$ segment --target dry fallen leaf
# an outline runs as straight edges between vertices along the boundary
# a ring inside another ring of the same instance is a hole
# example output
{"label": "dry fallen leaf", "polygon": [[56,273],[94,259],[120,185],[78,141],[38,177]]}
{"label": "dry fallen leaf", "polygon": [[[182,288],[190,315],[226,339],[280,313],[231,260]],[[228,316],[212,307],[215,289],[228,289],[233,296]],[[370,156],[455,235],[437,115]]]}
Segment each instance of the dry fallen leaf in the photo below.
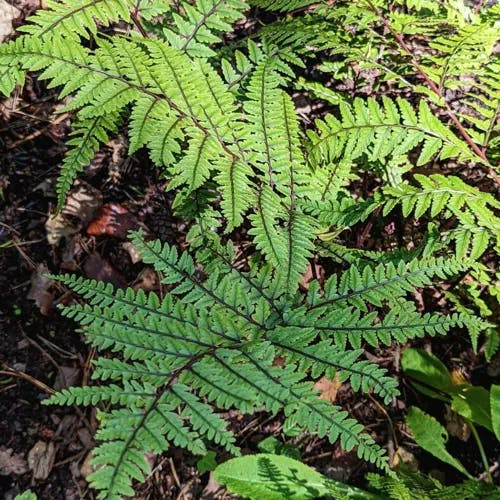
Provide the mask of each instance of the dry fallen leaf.
{"label": "dry fallen leaf", "polygon": [[446,423],[446,429],[450,435],[456,437],[465,442],[470,438],[471,432],[469,427],[461,416],[455,412],[447,405],[445,405],[445,413],[444,415]]}
{"label": "dry fallen leaf", "polygon": [[317,278],[321,281],[324,279],[324,269],[321,265],[314,263],[309,263],[301,278],[300,285],[304,290],[308,290],[311,281]]}
{"label": "dry fallen leaf", "polygon": [[96,236],[106,235],[122,239],[126,238],[129,231],[134,229],[138,229],[140,224],[139,220],[124,207],[122,205],[115,203],[110,203],[103,206],[96,216],[92,221],[87,228],[87,235]]}
{"label": "dry fallen leaf", "polygon": [[500,352],[497,352],[496,354],[491,361],[487,368],[487,372],[490,377],[498,377],[500,374]]}
{"label": "dry fallen leaf", "polygon": [[80,371],[78,368],[69,366],[60,366],[56,378],[54,385],[54,389],[57,391],[68,388],[76,384],[80,376]]}
{"label": "dry fallen leaf", "polygon": [[392,465],[395,469],[400,463],[404,464],[412,471],[418,471],[419,463],[415,457],[410,451],[403,447],[399,446],[396,451],[392,461]]}
{"label": "dry fallen leaf", "polygon": [[81,466],[80,471],[81,476],[85,479],[93,472],[93,468],[91,464],[92,456],[92,451],[90,451],[86,456]]}
{"label": "dry fallen leaf", "polygon": [[62,256],[62,261],[60,265],[60,271],[76,271],[78,268],[78,262],[80,258],[84,252],[84,246],[82,243],[82,239],[80,235],[75,235],[67,242],[64,248]]}
{"label": "dry fallen leaf", "polygon": [[99,190],[84,182],[79,180],[77,180],[72,190],[68,195],[64,206],[61,211],[62,215],[73,217],[79,220],[84,224],[86,224],[93,219],[95,215],[102,205],[102,194]]}
{"label": "dry fallen leaf", "polygon": [[125,279],[109,262],[105,260],[97,253],[92,253],[87,259],[84,265],[85,276],[90,279],[95,279],[95,280],[113,284],[116,288],[124,288],[128,285]]}
{"label": "dry fallen leaf", "polygon": [[122,244],[122,248],[127,251],[132,262],[132,264],[135,264],[141,261],[142,261],[142,256],[138,251],[135,246],[132,242],[129,241]]}
{"label": "dry fallen leaf", "polygon": [[33,478],[42,480],[47,479],[54,464],[55,452],[55,448],[52,442],[38,441],[28,453],[28,467],[33,473]]}
{"label": "dry fallen leaf", "polygon": [[132,286],[135,291],[140,289],[144,291],[150,291],[157,290],[159,286],[159,281],[158,276],[155,270],[150,267],[145,267],[140,273]]}
{"label": "dry fallen leaf", "polygon": [[319,379],[314,385],[313,388],[321,392],[319,398],[327,400],[333,403],[336,399],[338,391],[342,384],[339,380],[338,374],[337,373],[332,381],[324,376]]}
{"label": "dry fallen leaf", "polygon": [[5,0],[0,0],[0,42],[2,42],[8,38],[14,31],[12,22],[21,16],[21,11],[14,6],[9,3]]}
{"label": "dry fallen leaf", "polygon": [[46,231],[47,235],[47,240],[50,245],[58,245],[62,238],[66,238],[71,236],[77,232],[77,228],[72,225],[61,213],[60,213],[55,216],[50,216],[47,220],[45,224]]}
{"label": "dry fallen leaf", "polygon": [[38,306],[42,315],[47,315],[52,308],[54,294],[49,291],[54,282],[45,276],[49,271],[45,264],[38,264],[38,265],[31,278],[31,286],[27,296],[28,300],[34,300],[37,306]]}
{"label": "dry fallen leaf", "polygon": [[22,475],[28,471],[28,465],[26,461],[21,453],[13,453],[13,449],[2,446],[0,448],[0,475],[8,476],[15,475]]}
{"label": "dry fallen leaf", "polygon": [[94,447],[95,443],[93,438],[89,430],[85,427],[82,427],[77,430],[77,434],[79,439],[83,446],[87,449],[91,449]]}
{"label": "dry fallen leaf", "polygon": [[45,224],[49,244],[57,246],[62,238],[68,238],[78,232],[82,225],[86,225],[94,216],[102,204],[102,193],[88,184],[77,180],[74,187],[68,195],[65,203],[62,209],[57,215],[49,217]]}

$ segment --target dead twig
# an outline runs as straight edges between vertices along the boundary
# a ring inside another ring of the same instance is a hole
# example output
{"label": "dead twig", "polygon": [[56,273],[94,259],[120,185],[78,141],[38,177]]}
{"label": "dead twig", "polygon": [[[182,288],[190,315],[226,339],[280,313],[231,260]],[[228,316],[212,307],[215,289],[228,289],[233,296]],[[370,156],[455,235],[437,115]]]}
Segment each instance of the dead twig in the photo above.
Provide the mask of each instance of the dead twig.
{"label": "dead twig", "polygon": [[176,484],[180,491],[179,496],[181,498],[184,500],[188,500],[187,499],[185,495],[181,484],[178,475],[172,458],[171,457],[168,459],[172,474],[172,475]]}
{"label": "dead twig", "polygon": [[63,113],[50,122],[50,124],[43,128],[39,129],[32,133],[7,146],[7,149],[13,149],[25,143],[33,140],[44,134],[49,126],[57,125],[61,123],[65,120],[70,117],[70,113]]}
{"label": "dead twig", "polygon": [[51,395],[56,393],[56,391],[42,382],[28,374],[24,372],[15,369],[9,366],[5,363],[2,363],[2,370],[0,370],[0,375],[10,376],[22,379],[29,382],[34,385],[40,389],[44,392]]}

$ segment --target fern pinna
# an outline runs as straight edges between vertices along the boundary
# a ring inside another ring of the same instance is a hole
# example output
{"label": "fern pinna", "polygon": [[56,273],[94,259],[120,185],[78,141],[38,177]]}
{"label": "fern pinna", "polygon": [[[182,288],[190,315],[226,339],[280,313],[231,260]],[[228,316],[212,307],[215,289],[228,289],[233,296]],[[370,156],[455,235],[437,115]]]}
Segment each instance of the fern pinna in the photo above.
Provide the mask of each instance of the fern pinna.
{"label": "fern pinna", "polygon": [[[396,382],[381,369],[363,358],[363,347],[445,333],[455,327],[467,327],[474,340],[489,325],[470,315],[467,307],[446,315],[420,313],[408,297],[414,289],[451,276],[488,271],[477,261],[499,239],[498,204],[494,197],[454,176],[445,177],[432,171],[432,162],[452,159],[461,164],[473,163],[494,178],[498,144],[498,83],[491,40],[498,9],[491,7],[482,15],[453,17],[447,3],[397,1],[389,12],[382,1],[336,2],[335,8],[306,0],[206,0],[192,1],[67,0],[62,3],[50,1],[28,21],[19,37],[0,46],[0,91],[7,95],[33,70],[66,100],[63,110],[73,115],[73,129],[57,186],[59,210],[75,178],[116,130],[128,128],[130,155],[145,147],[175,194],[174,208],[193,223],[187,236],[199,266],[188,253],[178,254],[175,247],[133,236],[133,247],[164,277],[165,298],[68,276],[57,278],[89,303],[66,307],[62,313],[82,323],[86,337],[96,348],[113,353],[95,361],[95,386],[68,389],[49,399],[49,403],[98,405],[103,408],[91,482],[105,499],[133,495],[132,480],[142,480],[149,471],[144,452],[162,453],[171,443],[201,455],[213,443],[237,455],[237,442],[224,419],[224,410],[281,412],[288,427],[296,427],[340,443],[381,468],[389,468],[383,449],[345,411],[317,397],[311,381],[324,374],[350,383],[354,390],[371,391],[388,403],[397,393]],[[343,231],[378,213],[383,217],[400,208],[404,216],[431,217],[427,234],[412,251],[373,253],[351,248],[342,237]],[[414,93],[412,100],[396,96],[351,99],[350,95],[294,76],[297,68],[306,66],[305,59],[320,54],[325,59],[318,69],[335,80],[352,76],[352,55],[368,68],[385,69],[373,83],[375,93],[387,81]],[[289,90],[295,86],[328,101],[330,110],[304,131]],[[351,263],[342,275],[310,283],[307,292],[298,286],[313,254]],[[252,6],[276,12],[292,12],[245,39],[230,33]],[[246,272],[234,268],[231,244],[221,244],[237,228],[250,238],[255,254]],[[463,126],[444,98],[446,91],[458,87],[471,70],[475,71]],[[385,183],[365,199],[355,198],[348,189],[363,171],[374,171]],[[436,56],[420,61],[406,51],[403,35],[427,39]],[[448,39],[438,38],[421,13],[430,10],[454,35]],[[392,34],[388,50],[379,50],[381,31]],[[426,175],[405,176],[414,165],[431,169]],[[464,65],[464,49],[473,50],[475,61]],[[432,225],[437,218],[450,222],[442,232]]]}

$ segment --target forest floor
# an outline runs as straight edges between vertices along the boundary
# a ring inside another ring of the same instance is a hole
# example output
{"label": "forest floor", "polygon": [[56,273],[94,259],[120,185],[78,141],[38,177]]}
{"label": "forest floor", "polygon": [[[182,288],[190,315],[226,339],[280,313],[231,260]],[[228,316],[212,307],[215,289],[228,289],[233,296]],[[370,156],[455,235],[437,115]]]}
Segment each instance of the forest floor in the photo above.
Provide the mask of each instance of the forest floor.
{"label": "forest floor", "polygon": [[[43,500],[94,498],[85,479],[89,472],[89,456],[97,424],[94,410],[76,407],[62,408],[42,405],[43,400],[54,390],[89,382],[94,352],[84,342],[76,324],[62,317],[56,306],[75,300],[60,284],[46,277],[46,273],[58,274],[68,272],[113,283],[117,286],[157,290],[159,280],[152,269],[134,262],[134,253],[126,244],[127,230],[142,227],[157,238],[182,246],[187,227],[170,213],[171,200],[159,175],[146,156],[127,157],[125,137],[120,135],[102,149],[73,190],[60,219],[51,219],[56,199],[55,182],[65,149],[64,139],[69,130],[69,117],[57,113],[56,94],[29,78],[22,92],[0,103],[0,499],[10,500],[18,493],[30,488]],[[400,379],[402,394],[389,408],[383,408],[375,399],[352,392],[348,386],[329,382],[318,386],[326,397],[345,408],[365,425],[370,433],[394,457],[396,450],[419,462],[421,472],[431,472],[447,484],[462,480],[453,469],[420,453],[407,433],[404,423],[407,408],[413,403],[439,417],[445,406],[418,395],[400,375],[398,346],[370,351],[370,356]],[[154,471],[145,484],[138,488],[137,498],[152,499],[232,498],[212,480],[210,473],[199,474],[194,458],[174,448],[160,457],[150,457]],[[322,439],[301,436],[285,441],[300,452],[303,461],[329,476],[361,485],[367,468],[353,453],[346,453]],[[473,384],[489,384],[500,375],[500,356],[487,366],[483,355],[472,352],[468,335],[458,330],[445,337],[432,339],[432,350],[447,366],[459,371]],[[229,415],[243,451],[255,451],[264,437],[275,436],[281,439],[282,419],[261,412],[251,416]],[[449,420],[450,451],[478,478],[482,470],[480,456],[472,441],[461,433],[460,424]],[[365,248],[377,250],[386,236],[384,229],[374,226],[359,228]],[[427,310],[440,310],[442,296],[432,289],[417,298],[424,302]],[[488,457],[500,457],[500,446],[486,433],[481,433]],[[430,340],[422,339],[412,345],[425,346]],[[496,481],[500,480],[500,470],[492,471]]]}

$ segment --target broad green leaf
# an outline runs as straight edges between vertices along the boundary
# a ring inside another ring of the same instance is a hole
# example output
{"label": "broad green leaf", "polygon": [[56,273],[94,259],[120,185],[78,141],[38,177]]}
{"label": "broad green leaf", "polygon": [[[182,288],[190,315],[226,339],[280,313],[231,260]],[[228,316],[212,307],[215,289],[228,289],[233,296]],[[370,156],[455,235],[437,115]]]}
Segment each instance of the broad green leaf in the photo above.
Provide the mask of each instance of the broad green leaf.
{"label": "broad green leaf", "polygon": [[448,452],[445,446],[448,436],[446,429],[433,417],[427,414],[418,408],[411,406],[407,418],[407,423],[417,444],[437,458],[446,463],[454,467],[469,478],[472,478],[463,465]]}
{"label": "broad green leaf", "polygon": [[413,383],[417,389],[425,395],[447,401],[438,393],[431,389],[436,389],[451,397],[451,406],[453,410],[468,419],[493,431],[491,420],[490,404],[488,391],[482,387],[476,387],[469,384],[455,385],[445,365],[436,356],[421,349],[409,348],[403,351],[402,358],[402,365],[404,373],[418,382]]}
{"label": "broad green leaf", "polygon": [[493,431],[490,406],[490,396],[488,391],[482,387],[477,387],[467,384],[456,388],[460,391],[452,395],[452,402],[451,406],[453,410],[462,416],[492,431]]}
{"label": "broad green leaf", "polygon": [[422,394],[429,397],[433,398],[438,399],[444,402],[449,403],[449,398],[447,395],[443,396],[441,392],[438,392],[432,389],[431,389],[425,385],[412,381],[413,386]]}
{"label": "broad green leaf", "polygon": [[453,384],[449,371],[446,367],[436,356],[421,349],[412,348],[408,348],[403,351],[401,362],[404,373],[417,381],[444,392],[448,394],[455,392],[456,388]]}
{"label": "broad green leaf", "polygon": [[498,440],[500,440],[500,385],[492,385],[490,392],[491,416],[493,430]]}
{"label": "broad green leaf", "polygon": [[301,500],[316,498],[327,495],[349,499],[366,500],[372,500],[381,499],[381,497],[333,480],[328,479],[307,465],[286,456],[269,454],[249,455],[232,459],[218,466],[214,472],[214,479],[225,486],[228,490],[240,496],[254,500]]}

